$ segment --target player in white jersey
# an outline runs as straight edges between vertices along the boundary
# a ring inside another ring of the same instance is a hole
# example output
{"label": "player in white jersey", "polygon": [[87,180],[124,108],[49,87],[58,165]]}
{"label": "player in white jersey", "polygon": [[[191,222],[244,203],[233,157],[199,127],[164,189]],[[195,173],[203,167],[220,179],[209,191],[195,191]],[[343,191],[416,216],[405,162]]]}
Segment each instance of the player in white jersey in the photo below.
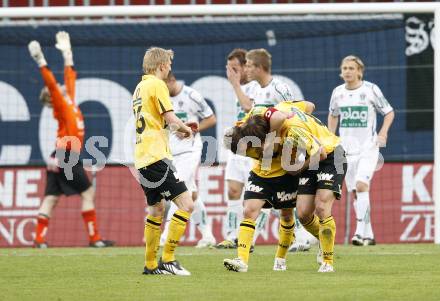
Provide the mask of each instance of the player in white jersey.
{"label": "player in white jersey", "polygon": [[[198,199],[195,177],[198,166],[200,162],[203,145],[199,132],[191,139],[181,139],[174,133],[170,135],[170,149],[173,156],[173,162],[176,168],[178,178],[184,181],[188,189],[191,193],[195,202],[194,209],[191,219],[196,225],[202,236],[196,247],[205,247],[214,246],[216,242],[212,232],[211,226],[207,221],[206,209],[203,201]],[[166,79],[166,83],[169,90],[175,114],[184,122],[199,122],[199,130],[202,131],[215,125],[216,118],[213,112],[201,94],[192,88],[178,82],[171,71]],[[167,215],[165,229],[161,236],[161,240],[165,241],[167,234],[169,221],[178,207],[171,202]]]}
{"label": "player in white jersey", "polygon": [[[229,152],[225,170],[225,179],[227,183],[227,207],[225,224],[226,235],[225,239],[217,245],[217,248],[236,248],[237,235],[240,222],[243,218],[243,189],[247,182],[252,165],[252,159]],[[246,49],[236,48],[228,55],[226,69],[228,78],[232,85],[237,96],[236,102],[237,112],[237,120],[241,120],[254,104],[247,98],[258,85],[255,81],[248,82],[246,74],[244,69],[246,61]]]}
{"label": "player in white jersey", "polygon": [[[374,245],[375,241],[370,218],[370,198],[369,194],[370,184],[379,158],[379,147],[385,147],[389,130],[394,118],[393,109],[383,95],[379,87],[373,83],[363,80],[364,64],[358,57],[351,55],[344,58],[341,63],[341,77],[345,82],[333,90],[330,102],[328,122],[328,128],[335,133],[339,120],[339,134],[347,154],[348,170],[345,178],[348,191],[354,191],[355,197],[354,207],[357,221],[356,231],[351,241],[355,245]],[[377,112],[381,113],[384,117],[382,127],[377,135],[376,131],[376,116]]]}

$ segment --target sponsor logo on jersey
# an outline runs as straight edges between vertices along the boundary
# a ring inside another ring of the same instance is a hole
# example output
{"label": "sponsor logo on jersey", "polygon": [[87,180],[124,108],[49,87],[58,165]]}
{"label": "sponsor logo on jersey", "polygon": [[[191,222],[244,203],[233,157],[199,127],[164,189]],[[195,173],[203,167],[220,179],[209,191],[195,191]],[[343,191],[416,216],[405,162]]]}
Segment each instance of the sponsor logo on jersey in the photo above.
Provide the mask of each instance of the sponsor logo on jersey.
{"label": "sponsor logo on jersey", "polygon": [[318,181],[330,181],[332,180],[334,175],[333,174],[323,173],[321,172],[317,174]]}
{"label": "sponsor logo on jersey", "polygon": [[245,190],[248,191],[259,193],[263,190],[263,188],[252,183],[252,181],[251,181],[247,183]]}
{"label": "sponsor logo on jersey", "polygon": [[177,112],[175,113],[178,118],[183,122],[187,122],[188,120],[188,114],[185,112]]}
{"label": "sponsor logo on jersey", "polygon": [[284,191],[280,192],[277,192],[277,197],[280,201],[281,202],[288,201],[292,200],[296,198],[296,192],[288,193],[287,193]]}
{"label": "sponsor logo on jersey", "polygon": [[340,127],[349,128],[367,127],[368,119],[368,107],[366,106],[345,106],[347,107],[342,107],[340,108],[341,112],[341,118]]}
{"label": "sponsor logo on jersey", "polygon": [[161,195],[164,197],[170,197],[171,195],[170,191],[163,191],[165,192],[161,192]]}
{"label": "sponsor logo on jersey", "polygon": [[299,181],[299,185],[305,185],[309,180],[309,178],[300,178]]}

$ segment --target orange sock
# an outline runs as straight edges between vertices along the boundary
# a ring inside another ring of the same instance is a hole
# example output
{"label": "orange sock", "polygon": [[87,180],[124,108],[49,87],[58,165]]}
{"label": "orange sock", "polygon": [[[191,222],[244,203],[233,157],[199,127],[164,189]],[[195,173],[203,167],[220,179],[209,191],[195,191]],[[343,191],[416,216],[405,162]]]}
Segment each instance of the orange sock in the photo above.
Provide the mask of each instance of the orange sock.
{"label": "orange sock", "polygon": [[39,215],[37,219],[36,233],[35,240],[36,243],[40,244],[45,242],[45,236],[48,228],[49,220],[47,217],[42,217],[44,216]]}
{"label": "orange sock", "polygon": [[89,236],[89,240],[90,242],[94,242],[100,240],[101,240],[101,238],[99,234],[97,224],[96,212],[93,208],[92,210],[82,212],[82,215],[86,229],[87,232]]}

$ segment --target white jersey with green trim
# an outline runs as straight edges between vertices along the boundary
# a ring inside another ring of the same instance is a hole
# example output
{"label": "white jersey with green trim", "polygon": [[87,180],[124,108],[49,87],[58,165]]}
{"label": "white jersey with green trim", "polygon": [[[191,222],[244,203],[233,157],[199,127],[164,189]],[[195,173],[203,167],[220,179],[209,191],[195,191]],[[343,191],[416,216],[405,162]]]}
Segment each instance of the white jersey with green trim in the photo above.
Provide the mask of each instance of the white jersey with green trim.
{"label": "white jersey with green trim", "polygon": [[[255,89],[260,88],[259,84],[255,81],[252,81],[245,84],[241,85],[241,89],[246,96],[252,95],[254,90]],[[239,102],[238,97],[236,100],[237,117],[237,121],[240,121],[246,114]]]}
{"label": "white jersey with green trim", "polygon": [[[184,122],[198,122],[202,119],[212,116],[213,112],[201,94],[189,86],[184,85],[179,94],[171,98],[175,114]],[[173,133],[170,137],[170,147],[172,155],[177,155],[183,153],[197,151],[201,150],[203,146],[200,134],[196,134],[193,139],[180,139]]]}
{"label": "white jersey with green trim", "polygon": [[281,102],[291,100],[289,101],[294,101],[294,96],[288,84],[277,78],[273,77],[268,85],[262,88],[259,84],[254,90],[253,88],[252,93],[248,96],[253,100],[254,106],[259,106],[272,107],[276,105]]}
{"label": "white jersey with green trim", "polygon": [[350,90],[346,88],[345,84],[340,85],[334,89],[331,97],[329,109],[331,115],[339,118],[339,132],[344,148],[348,154],[357,154],[375,144],[377,135],[376,131],[377,119],[377,112],[385,115],[394,110],[393,109],[382,93],[378,86],[368,81],[363,81],[362,85],[356,89]]}

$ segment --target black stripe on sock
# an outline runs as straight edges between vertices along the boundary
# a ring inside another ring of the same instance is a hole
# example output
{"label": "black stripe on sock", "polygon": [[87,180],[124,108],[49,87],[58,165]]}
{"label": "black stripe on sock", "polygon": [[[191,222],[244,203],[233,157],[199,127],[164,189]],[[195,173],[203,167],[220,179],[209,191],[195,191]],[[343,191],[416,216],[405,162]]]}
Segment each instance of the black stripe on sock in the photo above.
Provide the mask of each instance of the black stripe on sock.
{"label": "black stripe on sock", "polygon": [[241,222],[240,227],[242,226],[245,227],[249,227],[250,228],[255,229],[255,226],[251,224],[243,223],[242,224]]}
{"label": "black stripe on sock", "polygon": [[330,216],[326,218],[326,219],[318,221],[321,223],[319,224],[325,224],[331,221],[332,219],[333,221],[333,216]]}
{"label": "black stripe on sock", "polygon": [[282,224],[280,224],[282,228],[286,229],[290,229],[294,228],[295,224],[293,224],[290,226],[286,226]]}
{"label": "black stripe on sock", "polygon": [[161,226],[161,223],[156,223],[158,222],[152,221],[152,220],[147,218],[147,221],[145,222],[152,224],[156,226]]}
{"label": "black stripe on sock", "polygon": [[174,217],[186,223],[188,220],[187,218],[186,220],[186,218],[175,213],[174,213],[173,217]]}
{"label": "black stripe on sock", "polygon": [[314,221],[315,220],[315,216],[313,216],[311,220],[308,222],[303,224],[303,226],[307,226],[311,225]]}
{"label": "black stripe on sock", "polygon": [[48,220],[51,218],[47,215],[42,213],[40,213],[37,215]]}

